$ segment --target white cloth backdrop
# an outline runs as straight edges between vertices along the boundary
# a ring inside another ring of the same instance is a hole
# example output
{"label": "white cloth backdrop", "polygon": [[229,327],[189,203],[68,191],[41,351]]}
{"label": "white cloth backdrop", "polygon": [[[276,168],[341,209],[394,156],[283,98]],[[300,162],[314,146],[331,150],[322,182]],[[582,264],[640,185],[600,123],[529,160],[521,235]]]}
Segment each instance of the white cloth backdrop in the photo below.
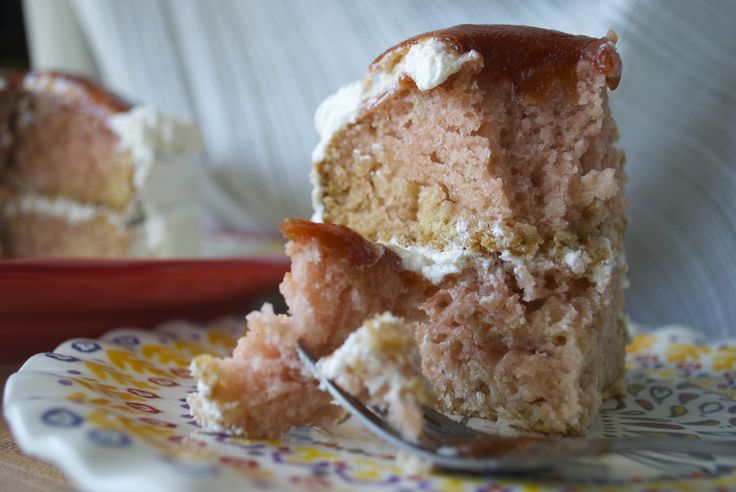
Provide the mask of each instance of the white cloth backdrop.
{"label": "white cloth backdrop", "polygon": [[[25,0],[34,65],[46,68],[69,68],[87,72],[133,100],[150,103],[168,111],[190,114],[200,123],[206,141],[208,162],[202,173],[201,197],[211,224],[242,229],[273,230],[284,216],[310,216],[308,172],[311,151],[317,140],[311,119],[319,102],[338,87],[361,76],[370,61],[386,47],[416,33],[461,23],[520,23],[597,36],[613,28],[620,36],[619,50],[624,61],[623,82],[611,99],[628,159],[631,226],[628,237],[631,287],[626,298],[632,318],[646,324],[682,323],[719,337],[736,334],[736,47],[736,9],[731,2],[620,0],[593,2],[586,0],[551,1],[329,0]],[[92,56],[79,46],[80,38],[86,41]],[[73,47],[65,53],[59,45]]]}

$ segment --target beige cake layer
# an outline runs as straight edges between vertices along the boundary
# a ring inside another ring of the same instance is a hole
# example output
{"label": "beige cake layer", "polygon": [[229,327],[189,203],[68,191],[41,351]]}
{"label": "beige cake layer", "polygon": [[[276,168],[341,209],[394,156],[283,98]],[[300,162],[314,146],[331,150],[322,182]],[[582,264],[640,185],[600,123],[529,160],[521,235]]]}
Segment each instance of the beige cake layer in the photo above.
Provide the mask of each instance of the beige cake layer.
{"label": "beige cake layer", "polygon": [[88,219],[73,221],[58,216],[36,212],[20,212],[0,219],[0,242],[2,243],[3,255],[8,258],[56,257],[103,257],[116,258],[128,256],[133,239],[132,234],[123,230],[116,222],[115,217],[107,213],[97,213]]}

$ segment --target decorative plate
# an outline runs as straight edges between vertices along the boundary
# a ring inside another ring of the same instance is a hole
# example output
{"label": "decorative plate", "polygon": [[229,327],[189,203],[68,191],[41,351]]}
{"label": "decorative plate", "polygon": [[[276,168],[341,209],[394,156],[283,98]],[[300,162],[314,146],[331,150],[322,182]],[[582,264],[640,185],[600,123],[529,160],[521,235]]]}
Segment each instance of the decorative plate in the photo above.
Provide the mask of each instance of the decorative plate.
{"label": "decorative plate", "polygon": [[[413,471],[402,467],[391,450],[348,421],[329,432],[311,429],[297,429],[281,440],[253,440],[201,433],[191,418],[184,398],[195,386],[186,369],[192,356],[202,353],[227,354],[242,331],[242,324],[231,319],[204,327],[182,322],[169,322],[152,331],[119,328],[97,339],[76,339],[65,342],[53,352],[35,355],[6,383],[4,413],[20,446],[28,453],[57,464],[83,489],[102,491],[219,490],[417,490],[426,491],[607,490],[668,491],[707,488],[726,491],[736,488],[736,459],[697,454],[638,452],[573,462],[553,471],[520,477],[478,477]],[[706,344],[684,329],[670,328],[636,336],[628,351],[627,397],[606,401],[591,432],[597,436],[647,436],[676,435],[699,439],[734,439],[736,427],[736,342]]]}

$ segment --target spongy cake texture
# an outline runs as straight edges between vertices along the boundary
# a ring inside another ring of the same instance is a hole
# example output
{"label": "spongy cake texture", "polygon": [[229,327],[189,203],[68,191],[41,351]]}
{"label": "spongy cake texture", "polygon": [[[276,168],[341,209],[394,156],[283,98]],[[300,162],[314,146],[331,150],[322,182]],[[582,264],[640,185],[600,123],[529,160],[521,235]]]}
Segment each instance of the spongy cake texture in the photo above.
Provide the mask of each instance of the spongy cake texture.
{"label": "spongy cake texture", "polygon": [[301,363],[295,351],[297,341],[301,339],[309,351],[319,357],[331,354],[367,318],[389,311],[412,318],[418,317],[416,307],[427,285],[419,276],[400,267],[400,258],[385,248],[369,242],[343,226],[310,223],[292,218],[282,224],[282,231],[288,240],[287,249],[293,265],[280,287],[289,308],[289,315],[275,315],[270,305],[248,316],[248,333],[240,339],[231,358],[223,359],[201,356],[193,360],[191,371],[198,381],[198,392],[189,395],[188,401],[198,422],[208,430],[246,435],[250,437],[277,437],[297,425],[329,425],[341,412],[338,406],[331,405],[331,397],[323,391]]}
{"label": "spongy cake texture", "polygon": [[[345,224],[374,241],[390,244],[405,257],[405,266],[449,255],[455,262],[450,274],[434,279],[439,289],[420,306],[427,319],[418,332],[425,373],[434,384],[444,409],[455,412],[516,421],[531,429],[554,432],[582,432],[604,395],[622,377],[625,328],[621,316],[625,267],[622,238],[625,230],[623,153],[614,145],[619,135],[608,107],[608,87],[617,84],[621,66],[610,38],[596,40],[528,28],[462,26],[420,36],[389,50],[373,64],[366,79],[375,79],[405,58],[412,47],[432,39],[444,40],[459,55],[473,47],[481,56],[470,60],[443,83],[426,91],[406,77],[378,97],[362,101],[353,119],[328,137],[314,166],[323,221]],[[529,49],[530,77],[507,69],[520,67],[511,55],[521,57]]]}
{"label": "spongy cake texture", "polygon": [[[338,91],[319,108],[317,120],[322,140],[314,152],[315,219],[323,225],[290,218],[282,226],[293,267],[281,286],[291,317],[276,317],[269,312],[255,315],[255,330],[243,337],[232,359],[209,362],[221,365],[192,401],[195,414],[207,428],[219,428],[218,409],[243,407],[221,421],[231,430],[256,437],[277,435],[294,425],[319,424],[332,417],[320,409],[325,397],[312,381],[309,403],[291,412],[278,412],[290,393],[287,383],[304,376],[292,348],[300,337],[319,357],[331,354],[364,320],[387,311],[413,325],[423,372],[437,397],[436,405],[449,412],[508,421],[529,430],[563,434],[583,434],[605,395],[619,391],[627,336],[623,314],[625,204],[623,154],[616,146],[617,130],[608,108],[608,90],[616,87],[622,70],[612,35],[597,39],[529,28],[502,26],[460,26],[415,37],[388,50],[374,62],[365,78]],[[262,426],[265,417],[250,408],[267,399],[279,423]],[[263,352],[279,361],[268,375],[250,366]],[[244,380],[266,380],[268,391],[236,390]],[[271,349],[262,340],[280,333],[286,338]],[[195,361],[194,376],[206,383],[200,366]],[[202,408],[214,404],[209,417]]]}
{"label": "spongy cake texture", "polygon": [[415,330],[411,324],[388,313],[366,320],[361,327],[349,335],[343,344],[330,355],[319,360],[316,367],[321,378],[333,381],[343,390],[385,413],[388,421],[408,439],[418,441],[424,428],[422,405],[432,405],[434,398],[430,385],[422,373],[419,354],[414,339]]}

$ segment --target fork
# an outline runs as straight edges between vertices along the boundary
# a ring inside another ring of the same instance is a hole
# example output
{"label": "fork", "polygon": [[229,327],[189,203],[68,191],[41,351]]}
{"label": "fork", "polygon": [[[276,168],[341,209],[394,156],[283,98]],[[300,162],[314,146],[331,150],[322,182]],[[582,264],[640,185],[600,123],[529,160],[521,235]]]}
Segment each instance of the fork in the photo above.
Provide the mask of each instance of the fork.
{"label": "fork", "polygon": [[658,451],[736,456],[736,440],[703,440],[680,437],[648,438],[583,438],[543,437],[506,437],[496,436],[473,429],[454,420],[428,406],[423,406],[424,430],[418,442],[413,442],[405,438],[384,419],[380,412],[365,405],[330,379],[322,378],[316,369],[317,358],[299,341],[296,349],[302,361],[329,392],[334,400],[374,434],[398,448],[441,468],[451,470],[477,473],[490,472],[517,472],[552,467],[575,458],[587,458],[631,451]]}

